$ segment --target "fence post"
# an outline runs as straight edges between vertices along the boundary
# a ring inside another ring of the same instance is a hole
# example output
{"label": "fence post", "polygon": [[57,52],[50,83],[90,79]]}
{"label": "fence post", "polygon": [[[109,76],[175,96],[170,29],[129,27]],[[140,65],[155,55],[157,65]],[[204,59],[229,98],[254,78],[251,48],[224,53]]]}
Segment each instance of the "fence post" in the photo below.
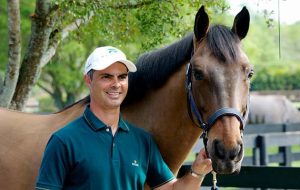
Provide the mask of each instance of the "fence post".
{"label": "fence post", "polygon": [[257,137],[258,143],[257,141],[260,152],[260,164],[261,166],[265,166],[267,165],[269,160],[268,158],[268,154],[266,144],[266,137],[264,135],[260,135]]}
{"label": "fence post", "polygon": [[283,163],[279,163],[280,166],[291,166],[292,158],[292,154],[291,147],[279,147],[279,152],[283,154]]}
{"label": "fence post", "polygon": [[[291,166],[292,158],[292,153],[290,145],[289,147],[279,147],[278,151],[283,154],[283,163],[279,163],[280,166]],[[284,122],[283,127],[283,132],[287,132],[288,130],[288,128],[286,124]]]}
{"label": "fence post", "polygon": [[257,146],[254,148],[252,148],[252,155],[253,153],[252,158],[252,164],[255,166],[259,166],[260,163],[259,158],[260,160],[259,155],[259,151],[258,153],[259,149],[258,150]]}

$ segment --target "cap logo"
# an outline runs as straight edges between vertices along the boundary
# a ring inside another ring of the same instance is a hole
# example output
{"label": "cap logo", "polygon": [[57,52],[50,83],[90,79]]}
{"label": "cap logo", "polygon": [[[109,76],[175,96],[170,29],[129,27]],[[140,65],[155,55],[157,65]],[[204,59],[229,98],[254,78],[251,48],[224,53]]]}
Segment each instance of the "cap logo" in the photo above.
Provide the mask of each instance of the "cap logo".
{"label": "cap logo", "polygon": [[118,50],[111,48],[109,48],[108,51],[108,53],[118,53]]}

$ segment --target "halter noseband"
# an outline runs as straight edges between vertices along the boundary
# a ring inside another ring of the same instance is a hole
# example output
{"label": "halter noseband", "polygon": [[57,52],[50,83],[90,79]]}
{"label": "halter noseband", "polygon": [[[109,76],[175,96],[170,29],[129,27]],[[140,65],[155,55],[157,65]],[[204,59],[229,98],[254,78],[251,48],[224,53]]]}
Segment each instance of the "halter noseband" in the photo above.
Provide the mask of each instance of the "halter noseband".
{"label": "halter noseband", "polygon": [[[187,92],[188,103],[189,109],[188,108],[189,114],[192,120],[197,126],[203,130],[201,137],[202,137],[204,142],[205,147],[206,149],[207,138],[208,132],[214,123],[221,117],[226,115],[227,116],[234,116],[240,121],[241,125],[241,134],[243,130],[247,119],[249,110],[248,105],[249,103],[247,105],[247,109],[243,117],[240,112],[240,111],[234,108],[223,108],[219,109],[216,111],[209,117],[207,122],[204,122],[204,121],[198,108],[194,100],[194,98],[192,92],[192,82],[191,77],[192,69],[192,65],[189,63],[187,67],[186,76],[186,80],[185,84]],[[193,114],[196,118],[197,119],[197,123],[195,122],[193,118]],[[249,101],[249,97],[248,100]]]}

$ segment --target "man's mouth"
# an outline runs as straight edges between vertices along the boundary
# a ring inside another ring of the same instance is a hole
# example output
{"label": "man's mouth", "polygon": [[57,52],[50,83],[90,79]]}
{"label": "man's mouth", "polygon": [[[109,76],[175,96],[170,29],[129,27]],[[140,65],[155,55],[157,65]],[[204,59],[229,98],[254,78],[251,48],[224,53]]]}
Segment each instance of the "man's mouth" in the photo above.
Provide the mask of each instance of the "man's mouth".
{"label": "man's mouth", "polygon": [[118,96],[122,93],[118,92],[107,92],[107,93],[110,97],[115,98],[120,97]]}

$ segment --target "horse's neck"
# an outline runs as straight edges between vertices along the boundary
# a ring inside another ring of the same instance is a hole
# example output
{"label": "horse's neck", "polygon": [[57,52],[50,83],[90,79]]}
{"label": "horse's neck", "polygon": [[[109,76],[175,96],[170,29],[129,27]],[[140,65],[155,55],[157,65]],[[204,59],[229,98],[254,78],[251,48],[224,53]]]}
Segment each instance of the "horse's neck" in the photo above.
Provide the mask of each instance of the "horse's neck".
{"label": "horse's neck", "polygon": [[[40,143],[45,144],[53,132],[61,128],[81,114],[85,106],[83,103],[79,103],[61,112],[53,114],[41,115],[24,113],[5,109],[0,109],[0,121],[1,125],[0,130],[0,135],[5,135],[7,140],[8,141],[13,140],[17,138],[23,139],[34,144],[35,143]],[[31,138],[24,138],[27,137],[23,134],[29,135]],[[18,144],[13,142],[11,143]]]}
{"label": "horse's neck", "polygon": [[61,112],[54,114],[41,115],[24,113],[0,108],[0,173],[2,174],[0,177],[0,189],[34,189],[34,183],[46,144],[52,133],[65,125],[72,120],[79,116],[82,112],[85,106],[82,102],[79,103]]}
{"label": "horse's neck", "polygon": [[179,71],[173,74],[162,88],[150,92],[139,101],[126,106],[122,110],[124,117],[130,122],[149,131],[154,137],[166,162],[174,173],[176,173],[194,144],[199,137],[201,131],[193,125],[188,114],[186,94],[184,83],[185,75],[185,66],[182,66]]}

